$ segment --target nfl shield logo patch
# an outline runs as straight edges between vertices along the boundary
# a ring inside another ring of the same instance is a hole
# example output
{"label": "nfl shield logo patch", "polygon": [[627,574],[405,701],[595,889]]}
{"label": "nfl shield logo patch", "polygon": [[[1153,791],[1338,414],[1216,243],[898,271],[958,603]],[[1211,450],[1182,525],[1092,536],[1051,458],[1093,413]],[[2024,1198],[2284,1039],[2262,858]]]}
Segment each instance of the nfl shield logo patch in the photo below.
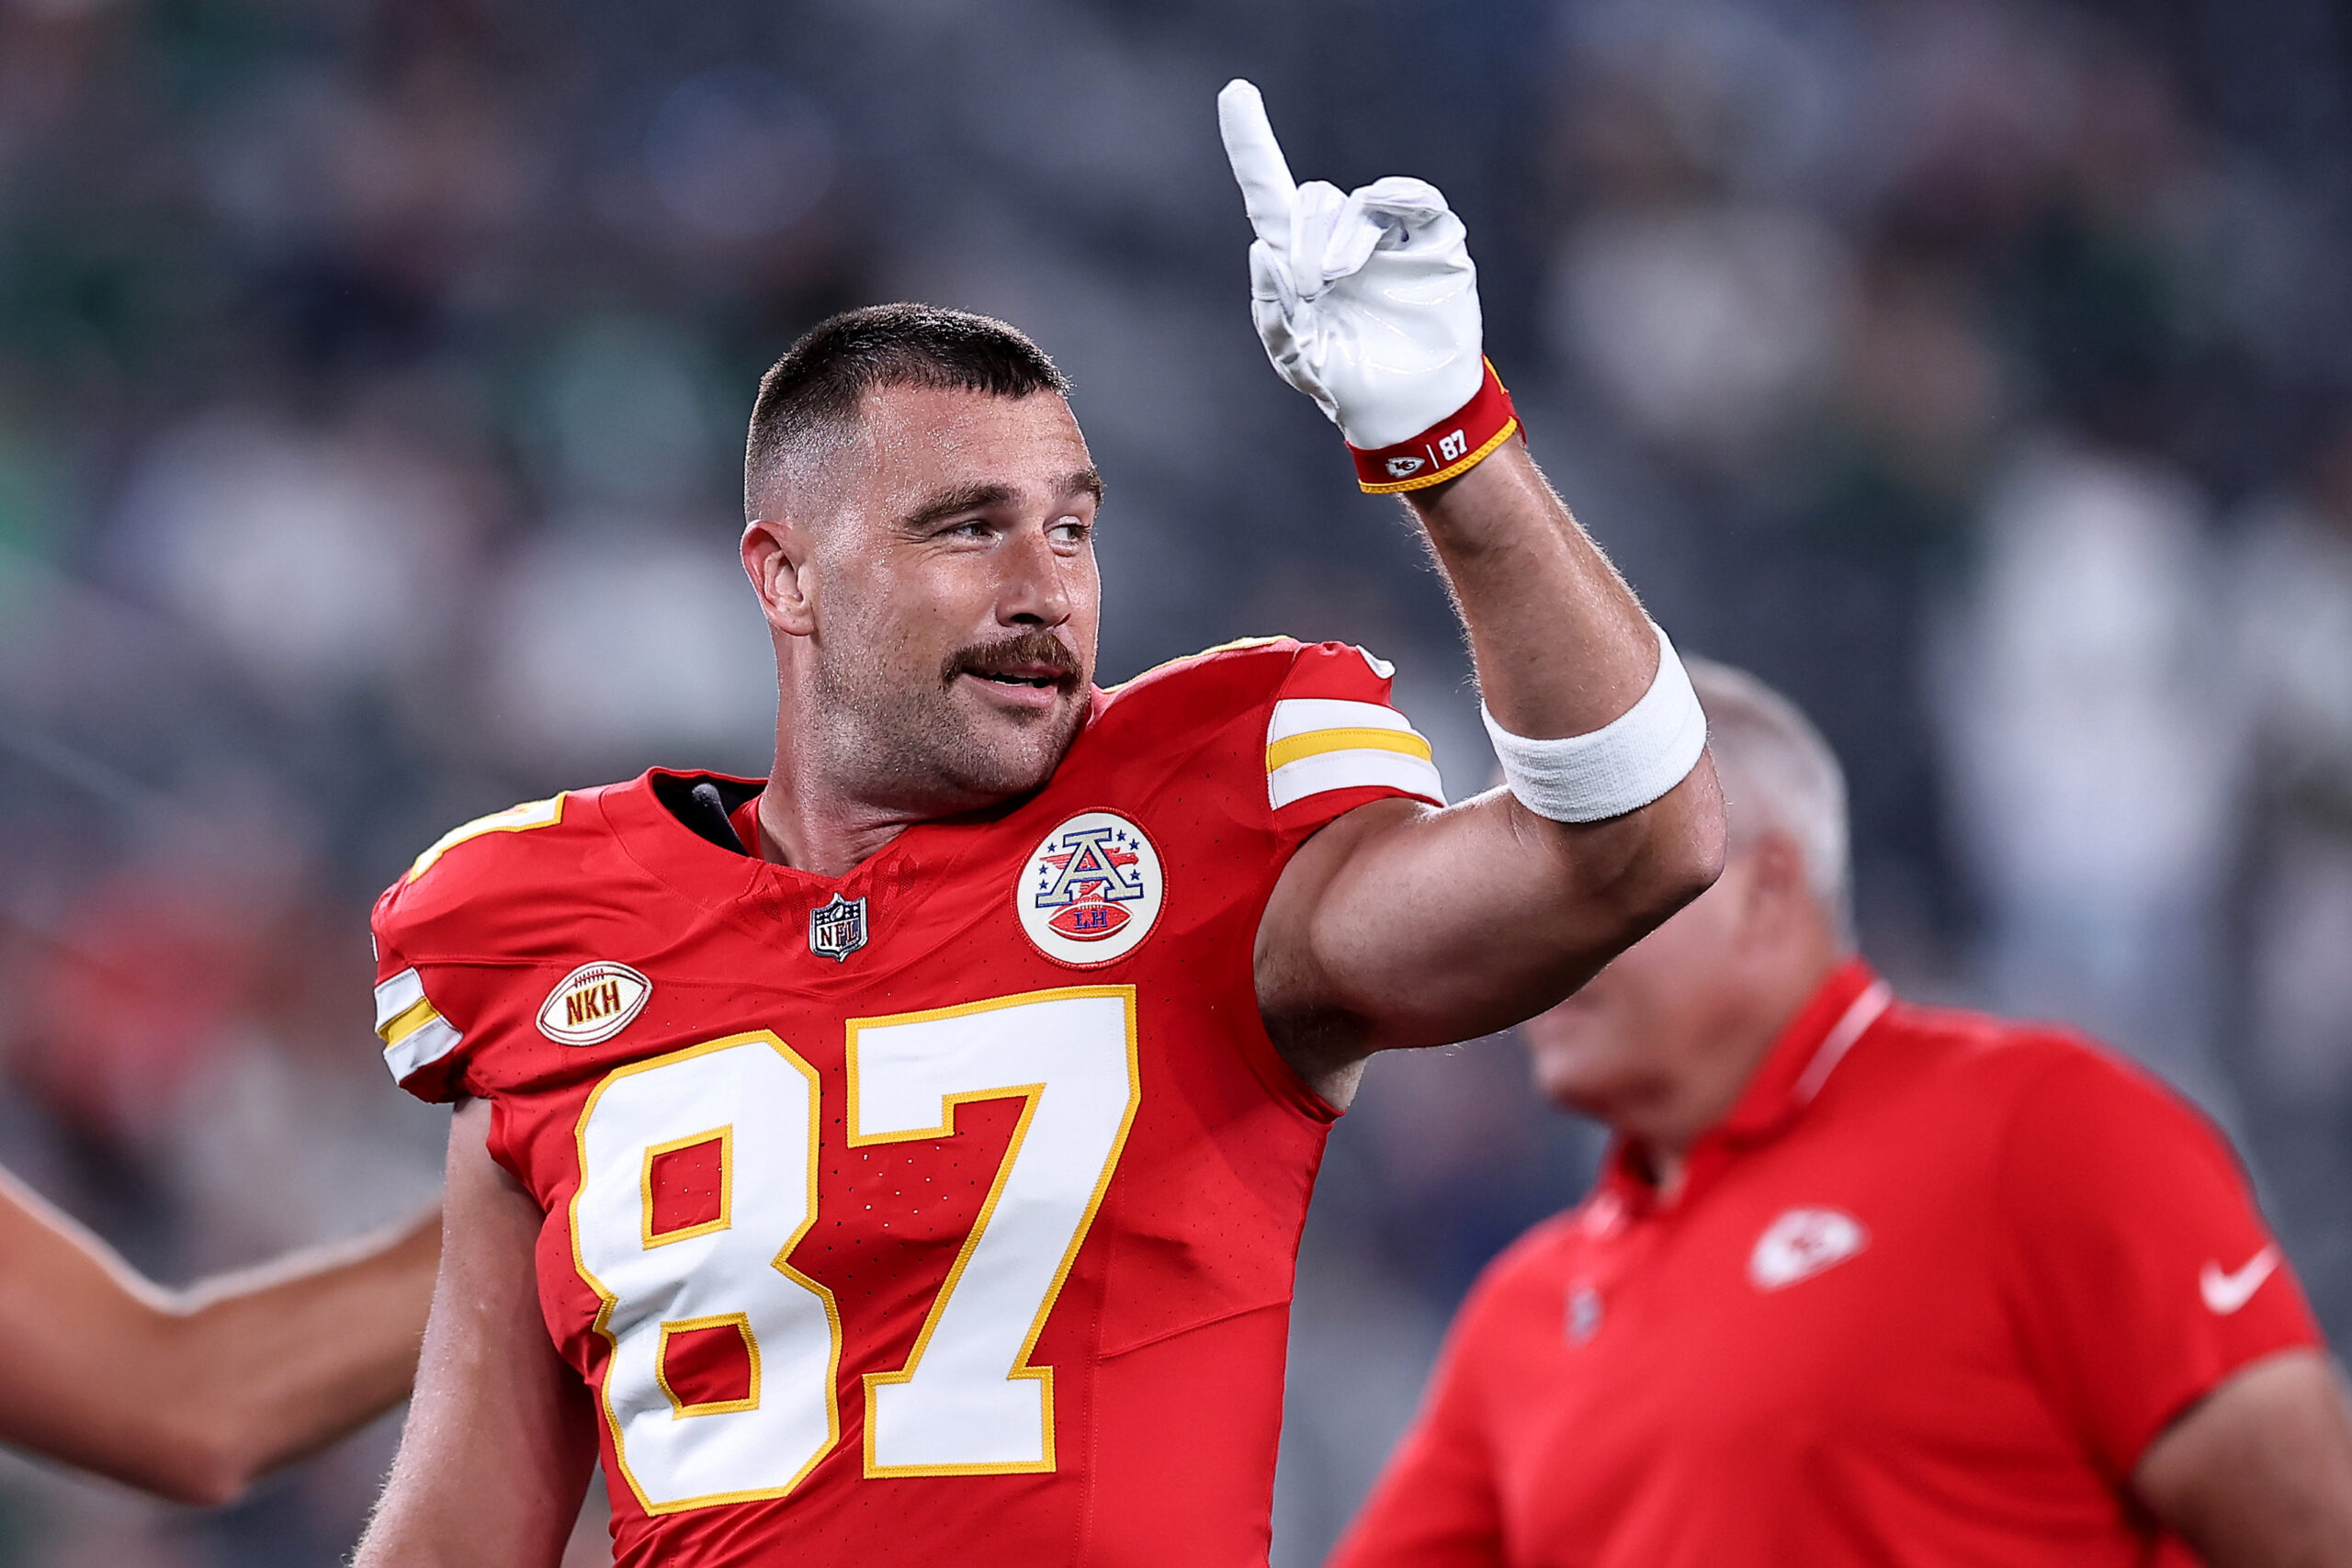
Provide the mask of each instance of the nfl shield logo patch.
{"label": "nfl shield logo patch", "polygon": [[866,900],[864,897],[850,901],[837,892],[827,904],[810,910],[808,942],[812,954],[842,962],[867,942]]}

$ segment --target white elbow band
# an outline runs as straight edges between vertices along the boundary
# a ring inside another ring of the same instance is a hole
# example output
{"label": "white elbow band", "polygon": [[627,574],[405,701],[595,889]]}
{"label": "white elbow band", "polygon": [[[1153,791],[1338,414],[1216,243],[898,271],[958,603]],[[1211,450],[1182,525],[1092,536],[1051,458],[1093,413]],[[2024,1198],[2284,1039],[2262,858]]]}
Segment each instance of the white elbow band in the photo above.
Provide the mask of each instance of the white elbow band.
{"label": "white elbow band", "polygon": [[1660,651],[1659,666],[1648,690],[1633,707],[1600,730],[1562,739],[1531,739],[1503,729],[1481,703],[1482,716],[1510,792],[1532,811],[1551,820],[1577,823],[1604,820],[1645,807],[1677,786],[1697,764],[1706,743],[1706,719],[1687,674],[1663,629],[1655,626]]}

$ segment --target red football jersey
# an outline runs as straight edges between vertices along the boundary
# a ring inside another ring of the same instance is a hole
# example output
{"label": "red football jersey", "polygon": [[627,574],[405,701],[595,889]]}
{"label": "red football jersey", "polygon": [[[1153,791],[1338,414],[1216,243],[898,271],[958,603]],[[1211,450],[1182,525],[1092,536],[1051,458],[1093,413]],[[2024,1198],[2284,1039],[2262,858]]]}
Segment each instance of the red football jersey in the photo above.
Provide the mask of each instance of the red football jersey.
{"label": "red football jersey", "polygon": [[546,1208],[537,1268],[548,1330],[598,1404],[618,1563],[712,1568],[724,1564],[1259,1565],[1265,1561],[1295,1248],[1332,1112],[1277,1055],[1257,1009],[1251,954],[1260,915],[1291,852],[1331,818],[1379,797],[1440,798],[1428,745],[1388,703],[1388,671],[1357,649],[1278,640],[1211,651],[1103,694],[1047,786],[1010,807],[917,826],[838,880],[768,863],[688,825],[698,783],[744,823],[757,783],[662,772],[487,817],[439,840],[377,906],[379,1026],[395,1077],[422,1098],[485,1097],[494,1105],[490,1151]]}
{"label": "red football jersey", "polygon": [[2265,1355],[2318,1344],[2317,1328],[2224,1144],[2203,1120],[2138,1070],[2064,1033],[1896,1004],[1863,964],[1844,965],[1785,1031],[1727,1121],[1692,1147],[1679,1196],[1663,1203],[1620,1151],[1582,1208],[1539,1226],[1488,1268],[1455,1323],[1426,1403],[1331,1568],[1838,1568],[1883,1564],[2131,1565],[2188,1560],[2125,1504],[2126,1480],[2153,1437],[2231,1373]]}

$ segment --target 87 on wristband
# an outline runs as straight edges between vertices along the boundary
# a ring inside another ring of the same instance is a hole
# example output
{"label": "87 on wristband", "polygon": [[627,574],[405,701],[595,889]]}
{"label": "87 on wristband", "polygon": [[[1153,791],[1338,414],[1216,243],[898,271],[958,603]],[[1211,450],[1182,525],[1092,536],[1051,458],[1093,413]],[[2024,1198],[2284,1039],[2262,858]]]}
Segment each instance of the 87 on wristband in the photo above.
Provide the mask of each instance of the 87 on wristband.
{"label": "87 on wristband", "polygon": [[[601,1402],[619,1470],[649,1514],[786,1495],[841,1439],[837,1389],[842,1325],[831,1293],[787,1262],[817,1219],[820,1075],[775,1033],[757,1031],[718,1038],[614,1070],[591,1095],[576,1124],[581,1180],[570,1212],[575,1269],[603,1303],[594,1328],[610,1345]],[[985,1201],[901,1368],[865,1377],[866,1476],[973,1475],[1054,1470],[1053,1369],[1028,1360],[1115,1168],[1140,1099],[1133,987],[1087,987],[1030,993],[847,1024],[844,1077],[851,1146],[952,1137],[959,1103],[1018,1097],[1023,1107]],[[688,1150],[716,1166],[716,1205],[691,1224],[656,1214],[657,1163]],[[750,1377],[723,1398],[695,1402],[671,1377],[710,1335],[739,1340]]]}

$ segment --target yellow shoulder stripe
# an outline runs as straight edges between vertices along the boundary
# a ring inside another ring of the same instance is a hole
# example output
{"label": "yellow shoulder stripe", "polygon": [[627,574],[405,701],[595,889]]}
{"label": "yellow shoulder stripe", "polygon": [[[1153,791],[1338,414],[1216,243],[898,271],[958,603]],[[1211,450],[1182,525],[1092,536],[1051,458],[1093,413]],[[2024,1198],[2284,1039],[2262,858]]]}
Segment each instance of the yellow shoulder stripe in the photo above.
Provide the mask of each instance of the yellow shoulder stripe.
{"label": "yellow shoulder stripe", "polygon": [[377,1032],[387,1047],[395,1046],[424,1026],[440,1019],[441,1015],[429,1000],[421,998],[378,1028]]}
{"label": "yellow shoulder stripe", "polygon": [[1421,736],[1409,730],[1362,728],[1316,729],[1274,741],[1267,747],[1266,764],[1269,773],[1300,759],[1340,750],[1376,750],[1402,753],[1428,761],[1433,760],[1430,746]]}

